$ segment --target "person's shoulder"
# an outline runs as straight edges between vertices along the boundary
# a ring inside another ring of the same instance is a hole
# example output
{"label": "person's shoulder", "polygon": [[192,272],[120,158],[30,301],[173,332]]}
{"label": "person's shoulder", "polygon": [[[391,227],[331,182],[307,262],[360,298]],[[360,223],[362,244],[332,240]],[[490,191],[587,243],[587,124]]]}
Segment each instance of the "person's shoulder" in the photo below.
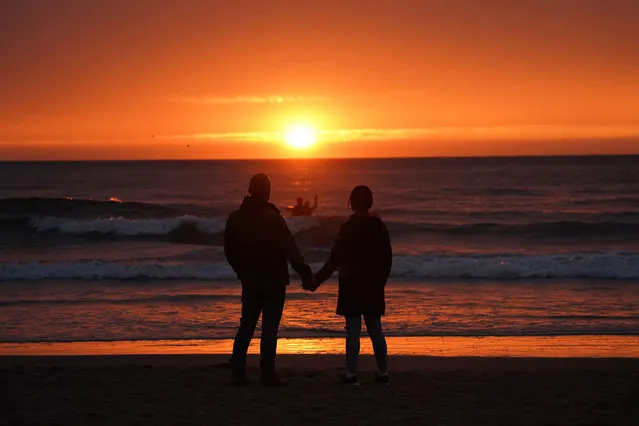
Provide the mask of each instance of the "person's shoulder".
{"label": "person's shoulder", "polygon": [[367,233],[380,234],[388,233],[388,231],[385,224],[379,215],[375,214],[370,214],[368,215],[352,215],[345,224],[348,230],[352,230],[356,233]]}
{"label": "person's shoulder", "polygon": [[269,203],[268,208],[264,209],[261,213],[261,219],[266,223],[271,225],[276,226],[286,225],[286,222],[279,209],[273,204]]}
{"label": "person's shoulder", "polygon": [[384,221],[380,216],[376,216],[377,221],[379,225],[381,228],[386,229],[386,225]]}
{"label": "person's shoulder", "polygon": [[379,229],[381,233],[388,234],[389,232],[387,227],[385,223],[382,219],[381,217],[377,216],[378,229]]}
{"label": "person's shoulder", "polygon": [[377,213],[372,213],[368,215],[351,214],[348,218],[344,223],[350,226],[365,226],[369,225],[373,223],[378,224],[384,224],[383,220]]}
{"label": "person's shoulder", "polygon": [[381,226],[385,227],[385,224],[381,216],[381,215],[376,212],[371,212],[369,216],[371,218],[375,221],[374,222]]}
{"label": "person's shoulder", "polygon": [[353,226],[356,220],[354,217],[354,215],[351,215],[343,221],[340,225],[340,228],[343,229],[347,229]]}
{"label": "person's shoulder", "polygon": [[353,214],[345,220],[340,224],[339,233],[342,237],[349,235],[355,232],[359,227],[357,218]]}
{"label": "person's shoulder", "polygon": [[241,228],[242,228],[243,224],[242,214],[240,210],[236,210],[231,212],[228,217],[226,222],[225,229],[225,234],[231,233],[236,231]]}
{"label": "person's shoulder", "polygon": [[272,203],[267,203],[267,211],[271,212],[277,215],[280,215],[280,210]]}
{"label": "person's shoulder", "polygon": [[240,209],[236,209],[230,213],[228,217],[228,221],[232,221],[237,219],[241,214],[241,210]]}
{"label": "person's shoulder", "polygon": [[274,204],[270,203],[268,203],[265,208],[263,208],[260,212],[260,214],[264,219],[269,220],[280,220],[280,218],[284,219],[283,218],[280,211]]}

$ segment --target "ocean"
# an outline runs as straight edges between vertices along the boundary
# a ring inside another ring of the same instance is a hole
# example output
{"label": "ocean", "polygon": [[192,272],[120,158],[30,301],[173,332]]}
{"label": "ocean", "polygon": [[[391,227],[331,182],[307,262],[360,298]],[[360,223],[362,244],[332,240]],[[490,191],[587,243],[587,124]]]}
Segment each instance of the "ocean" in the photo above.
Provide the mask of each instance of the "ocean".
{"label": "ocean", "polygon": [[[639,156],[612,157],[568,157],[224,161],[78,162],[0,163],[0,342],[44,342],[110,340],[221,339],[232,337],[240,317],[240,286],[223,256],[222,239],[226,216],[240,204],[252,173],[267,173],[273,182],[272,201],[287,215],[286,207],[299,196],[311,200],[317,192],[320,203],[313,217],[286,218],[308,262],[317,270],[326,259],[338,226],[349,214],[348,197],[353,185],[368,184],[375,193],[374,211],[387,222],[394,249],[394,264],[387,290],[388,314],[383,321],[387,334],[398,336],[491,336],[639,334]],[[329,337],[343,334],[343,320],[335,315],[337,285],[334,279],[312,294],[302,291],[296,278],[292,279],[281,329],[283,337]]]}

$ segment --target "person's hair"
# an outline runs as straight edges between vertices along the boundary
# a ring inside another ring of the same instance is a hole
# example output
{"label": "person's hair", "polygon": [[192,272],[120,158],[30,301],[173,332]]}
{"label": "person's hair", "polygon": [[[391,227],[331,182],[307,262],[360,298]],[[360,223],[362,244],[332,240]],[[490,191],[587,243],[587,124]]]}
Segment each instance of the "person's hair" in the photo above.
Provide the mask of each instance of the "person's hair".
{"label": "person's hair", "polygon": [[261,200],[268,201],[270,197],[270,180],[268,176],[264,174],[260,173],[255,175],[250,179],[249,183],[249,187],[248,191],[250,195]]}
{"label": "person's hair", "polygon": [[354,187],[351,193],[349,200],[349,204],[354,212],[359,213],[365,213],[369,211],[373,204],[373,194],[369,187],[362,185]]}

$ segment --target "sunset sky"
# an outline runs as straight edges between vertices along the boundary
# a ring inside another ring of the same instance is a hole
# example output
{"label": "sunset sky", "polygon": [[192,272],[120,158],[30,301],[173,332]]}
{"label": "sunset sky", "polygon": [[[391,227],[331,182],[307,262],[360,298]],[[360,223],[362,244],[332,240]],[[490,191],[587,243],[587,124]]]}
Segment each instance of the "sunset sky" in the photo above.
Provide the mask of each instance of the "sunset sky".
{"label": "sunset sky", "polygon": [[[0,160],[213,158],[433,156],[639,153],[639,2],[635,0],[397,0],[390,1],[308,0],[194,0],[172,1],[144,0],[0,0]],[[317,141],[309,148],[295,148],[285,144],[285,135],[294,125],[310,129]]]}

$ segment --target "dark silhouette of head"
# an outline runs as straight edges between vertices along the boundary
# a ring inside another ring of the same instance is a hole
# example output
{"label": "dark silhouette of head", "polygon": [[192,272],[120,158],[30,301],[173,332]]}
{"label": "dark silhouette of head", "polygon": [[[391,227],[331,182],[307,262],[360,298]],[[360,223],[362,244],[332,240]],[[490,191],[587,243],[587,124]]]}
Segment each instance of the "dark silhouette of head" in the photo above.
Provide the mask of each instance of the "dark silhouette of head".
{"label": "dark silhouette of head", "polygon": [[373,194],[369,187],[362,185],[360,185],[355,187],[352,191],[350,196],[349,203],[353,212],[361,214],[367,214],[372,206],[373,204]]}
{"label": "dark silhouette of head", "polygon": [[265,202],[269,201],[271,192],[270,184],[270,180],[268,176],[264,174],[260,173],[255,175],[250,179],[248,191],[251,196],[255,198]]}
{"label": "dark silhouette of head", "polygon": [[303,200],[301,197],[296,199],[296,204],[300,206],[303,205]]}

